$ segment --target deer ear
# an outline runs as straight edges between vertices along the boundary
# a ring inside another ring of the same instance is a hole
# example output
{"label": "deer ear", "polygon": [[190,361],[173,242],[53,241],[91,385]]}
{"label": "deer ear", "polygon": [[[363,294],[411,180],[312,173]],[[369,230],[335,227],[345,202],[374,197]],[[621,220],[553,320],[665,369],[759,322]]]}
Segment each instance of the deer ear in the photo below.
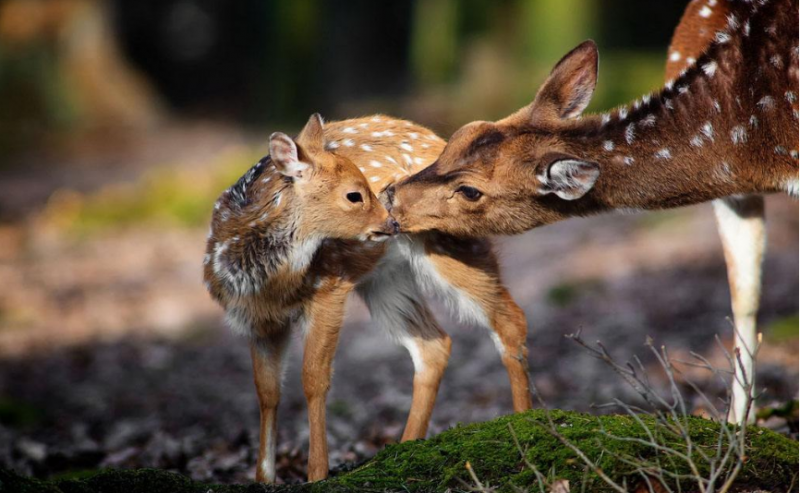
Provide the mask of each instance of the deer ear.
{"label": "deer ear", "polygon": [[302,178],[304,173],[309,170],[310,165],[299,161],[297,144],[287,135],[280,132],[276,132],[271,135],[269,140],[270,156],[273,163],[278,171],[284,175],[293,178]]}
{"label": "deer ear", "polygon": [[593,40],[587,40],[575,48],[562,58],[554,68],[538,92],[534,101],[530,106],[529,118],[534,119],[563,119],[577,117],[582,113],[589,103],[596,87],[599,56],[597,46]]}
{"label": "deer ear", "polygon": [[324,145],[323,119],[319,113],[313,113],[305,126],[301,131],[297,138],[297,142],[300,146],[303,152],[313,155],[323,151]]}
{"label": "deer ear", "polygon": [[594,162],[571,159],[560,159],[551,163],[538,178],[541,183],[538,193],[545,195],[553,193],[565,200],[575,200],[585,195],[594,185],[600,173],[599,165]]}

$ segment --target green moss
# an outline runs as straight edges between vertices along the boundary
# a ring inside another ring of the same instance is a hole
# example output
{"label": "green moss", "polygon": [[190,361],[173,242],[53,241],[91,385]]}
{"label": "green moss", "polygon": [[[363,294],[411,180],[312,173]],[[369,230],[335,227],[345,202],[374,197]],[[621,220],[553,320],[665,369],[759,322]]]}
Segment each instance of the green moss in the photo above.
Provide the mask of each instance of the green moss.
{"label": "green moss", "polygon": [[[170,492],[181,493],[238,493],[243,492],[310,493],[364,491],[403,491],[407,492],[466,491],[471,481],[465,466],[468,461],[484,486],[497,487],[499,492],[511,492],[517,487],[537,491],[535,475],[522,459],[509,430],[514,430],[527,459],[548,477],[568,479],[575,488],[594,492],[611,491],[593,471],[587,471],[580,459],[546,430],[546,414],[539,409],[525,413],[503,417],[488,422],[456,427],[430,439],[391,445],[363,464],[342,472],[325,481],[312,484],[283,486],[245,485],[217,485],[195,482],[176,474],[158,470],[106,471],[87,479],[46,482],[21,477],[7,471],[0,471],[0,491],[60,493],[152,493]],[[646,438],[646,430],[630,416],[595,416],[573,412],[553,411],[551,415],[558,427],[558,432],[580,449],[606,474],[617,482],[632,485],[639,479],[633,470],[616,457],[633,457],[652,462],[656,458],[654,449],[636,442],[617,440],[605,435],[633,438]],[[798,470],[798,443],[766,429],[752,428],[748,432],[748,459],[737,480],[739,486],[755,486],[768,491],[787,491]],[[720,424],[692,416],[686,422],[695,448],[693,453],[702,473],[708,472],[699,457],[700,451],[713,454],[718,441]],[[640,416],[647,429],[661,437],[661,443],[685,452],[684,439],[671,433],[650,416]],[[688,474],[688,467],[680,461],[666,459],[661,456],[662,468],[680,474]],[[682,491],[692,491],[691,482],[681,483]]]}
{"label": "green moss", "polygon": [[[546,475],[552,470],[555,477],[568,479],[573,486],[586,482],[587,491],[611,491],[593,471],[585,471],[584,463],[568,448],[564,446],[545,429],[546,419],[543,411],[537,410],[522,414],[504,417],[485,423],[457,427],[426,441],[405,443],[387,447],[372,460],[353,471],[327,481],[327,486],[341,486],[354,489],[367,485],[378,489],[403,487],[409,491],[442,491],[461,488],[471,481],[465,466],[468,461],[483,484],[498,487],[500,491],[514,491],[514,486],[529,488],[535,486],[535,474],[523,462],[508,427],[513,428],[530,462]],[[614,456],[655,459],[654,449],[642,444],[611,439],[601,434],[601,426],[610,435],[645,439],[646,432],[633,418],[626,416],[595,416],[553,410],[552,414],[560,433],[581,450],[615,481],[633,483],[639,479],[631,468]],[[739,477],[741,484],[755,484],[767,489],[785,487],[797,470],[797,443],[767,430],[755,429],[751,435],[751,452],[749,461]],[[699,456],[698,448],[708,453],[715,449],[719,434],[719,424],[692,416],[688,421],[692,440],[696,444],[695,457]],[[650,416],[641,416],[647,427],[662,436],[662,441],[679,450],[685,450],[682,439],[669,433]],[[665,460],[661,465],[679,474],[688,474],[688,467],[679,461]],[[706,467],[700,466],[701,472],[706,472]]]}

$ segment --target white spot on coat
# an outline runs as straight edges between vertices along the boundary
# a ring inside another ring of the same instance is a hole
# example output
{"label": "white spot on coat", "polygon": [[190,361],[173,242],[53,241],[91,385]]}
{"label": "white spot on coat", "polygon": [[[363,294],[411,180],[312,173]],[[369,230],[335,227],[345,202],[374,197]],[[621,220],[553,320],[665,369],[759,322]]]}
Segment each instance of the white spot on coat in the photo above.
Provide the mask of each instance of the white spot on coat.
{"label": "white spot on coat", "polygon": [[713,77],[715,74],[718,67],[718,66],[717,62],[712,60],[707,63],[702,65],[702,69],[705,74],[709,77]]}
{"label": "white spot on coat", "polygon": [[702,138],[698,135],[694,135],[690,141],[690,144],[694,147],[702,147],[703,143]]}
{"label": "white spot on coat", "polygon": [[370,182],[378,182],[380,179],[380,177],[378,176],[373,176],[369,178]]}
{"label": "white spot on coat", "polygon": [[404,142],[402,143],[401,143],[399,147],[404,150],[409,152],[413,152],[413,147],[409,144]]}
{"label": "white spot on coat", "polygon": [[644,128],[650,127],[654,126],[656,122],[656,118],[655,115],[649,114],[651,115],[648,115],[640,121],[640,126]]}
{"label": "white spot on coat", "polygon": [[661,149],[655,153],[655,157],[658,159],[668,159],[672,158],[670,150],[668,148],[664,148],[662,149]]}
{"label": "white spot on coat", "polygon": [[734,126],[730,132],[731,141],[736,145],[743,143],[747,141],[747,136],[745,128],[742,126]]}
{"label": "white spot on coat", "polygon": [[363,150],[367,152],[371,152],[373,151],[373,147],[367,144],[361,144],[360,147]]}
{"label": "white spot on coat", "polygon": [[342,131],[343,133],[350,134],[356,134],[357,132],[357,130],[355,128],[351,127],[345,127]]}
{"label": "white spot on coat", "polygon": [[606,140],[608,141],[604,141],[603,145],[603,149],[607,151],[612,151],[614,148],[615,147],[613,142],[610,140]]}
{"label": "white spot on coat", "polygon": [[342,144],[348,147],[352,147],[356,144],[355,143],[352,139],[347,139],[343,141]]}
{"label": "white spot on coat", "polygon": [[376,160],[371,160],[369,163],[371,167],[378,168],[382,167],[382,163]]}
{"label": "white spot on coat", "polygon": [[767,111],[774,108],[774,100],[775,99],[768,95],[763,97],[757,102],[757,106],[763,111]]}
{"label": "white spot on coat", "polygon": [[676,51],[675,51],[670,54],[669,59],[672,62],[676,62],[680,60],[681,59],[681,55],[680,52]]}
{"label": "white spot on coat", "polygon": [[701,130],[701,131],[705,137],[712,141],[714,141],[714,133],[712,124],[709,122],[707,122],[702,125]]}
{"label": "white spot on coat", "polygon": [[709,6],[705,6],[699,11],[699,15],[704,18],[707,18],[711,16],[712,12],[711,8],[707,7]]}
{"label": "white spot on coat", "polygon": [[626,127],[625,132],[625,139],[628,144],[632,144],[635,139],[635,125],[632,123]]}

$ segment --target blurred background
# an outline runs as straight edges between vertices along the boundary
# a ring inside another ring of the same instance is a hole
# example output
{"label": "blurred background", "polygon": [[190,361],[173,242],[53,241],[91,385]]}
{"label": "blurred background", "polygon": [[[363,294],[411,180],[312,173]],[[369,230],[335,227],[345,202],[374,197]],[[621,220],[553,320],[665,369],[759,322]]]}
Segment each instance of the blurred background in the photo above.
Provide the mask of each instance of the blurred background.
{"label": "blurred background", "polygon": [[[419,0],[402,2],[293,0],[6,0],[0,3],[0,465],[43,477],[87,475],[103,467],[162,467],[212,481],[244,481],[253,478],[258,421],[246,342],[229,335],[201,283],[201,263],[211,206],[218,195],[267,151],[266,138],[272,131],[296,132],[312,111],[334,120],[380,112],[417,121],[445,136],[472,119],[497,119],[528,103],[555,61],[585,38],[596,39],[601,52],[600,79],[590,112],[620,104],[662,85],[667,45],[685,7],[684,1],[590,0]],[[621,382],[563,336],[581,329],[588,340],[600,339],[622,359],[637,355],[652,364],[642,344],[647,335],[681,355],[693,350],[723,365],[725,360],[714,336],[731,345],[730,311],[725,269],[709,205],[659,213],[605,216],[567,222],[499,241],[509,288],[529,316],[531,372],[550,405],[581,410],[627,394]],[[363,306],[355,299],[349,309],[329,401],[332,466],[364,458],[399,436],[411,398],[411,360],[373,327]],[[797,437],[798,330],[798,203],[782,196],[768,199],[769,240],[760,326],[765,338],[760,367],[762,423]],[[433,419],[432,431],[511,412],[507,378],[487,334],[443,319],[454,338],[453,356]],[[279,476],[287,480],[302,478],[307,444],[306,414],[298,377],[300,344],[294,344],[281,412]],[[693,375],[710,394],[722,389],[706,375]]]}

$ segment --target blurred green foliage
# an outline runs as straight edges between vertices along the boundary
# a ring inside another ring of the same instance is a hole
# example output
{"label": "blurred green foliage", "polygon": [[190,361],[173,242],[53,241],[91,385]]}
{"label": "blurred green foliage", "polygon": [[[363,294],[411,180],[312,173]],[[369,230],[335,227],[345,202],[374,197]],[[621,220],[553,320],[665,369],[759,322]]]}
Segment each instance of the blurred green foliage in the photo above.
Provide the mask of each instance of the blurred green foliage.
{"label": "blurred green foliage", "polygon": [[776,320],[771,323],[766,327],[765,336],[769,342],[777,343],[795,341],[800,337],[800,318],[797,313],[787,317]]}
{"label": "blurred green foliage", "polygon": [[114,227],[127,227],[144,223],[155,223],[166,226],[196,227],[208,224],[212,206],[221,192],[232,184],[255,162],[260,158],[257,153],[248,149],[237,149],[222,155],[201,174],[195,170],[178,167],[157,168],[144,173],[137,181],[122,185],[108,185],[93,193],[83,194],[68,190],[60,190],[53,195],[42,214],[42,219],[46,225],[79,237],[90,235]]}

